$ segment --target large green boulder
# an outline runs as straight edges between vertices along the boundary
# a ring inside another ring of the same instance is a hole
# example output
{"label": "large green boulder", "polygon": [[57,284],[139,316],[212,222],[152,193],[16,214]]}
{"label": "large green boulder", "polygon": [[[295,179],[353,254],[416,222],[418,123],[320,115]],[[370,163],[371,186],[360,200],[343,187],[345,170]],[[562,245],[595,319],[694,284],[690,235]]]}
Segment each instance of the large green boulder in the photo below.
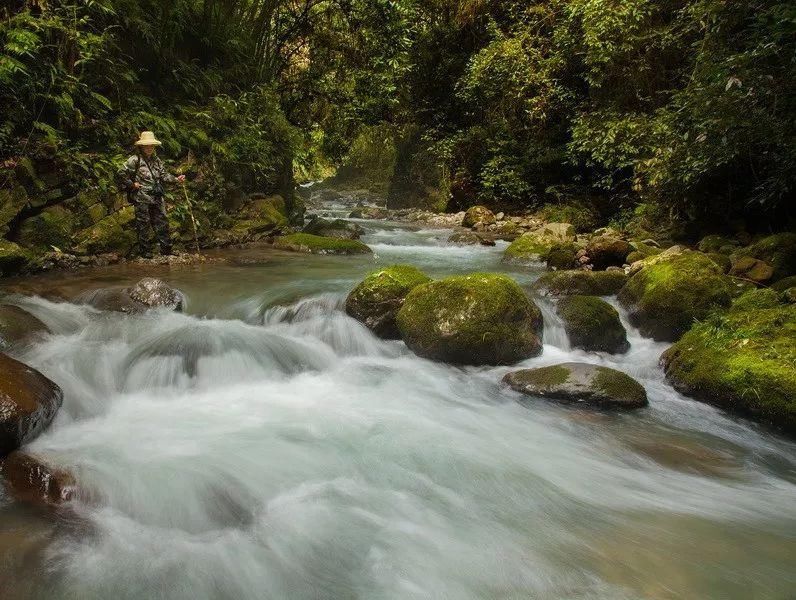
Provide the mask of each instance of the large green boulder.
{"label": "large green boulder", "polygon": [[93,225],[77,232],[74,237],[74,246],[77,253],[84,254],[114,253],[126,256],[131,253],[137,242],[137,237],[134,225],[134,210],[132,206],[126,206],[118,211],[102,219]]}
{"label": "large green boulder", "polygon": [[773,273],[772,280],[775,281],[796,274],[796,232],[787,232],[771,235],[733,253],[733,259],[746,256],[758,259],[773,267]]}
{"label": "large green boulder", "polygon": [[646,406],[648,402],[644,387],[625,373],[605,367],[582,363],[565,363],[552,366],[509,372],[502,381],[516,391],[526,395],[599,408],[614,409],[634,409]]}
{"label": "large green boulder", "polygon": [[[695,321],[703,319],[715,309],[729,306],[731,299],[731,288],[728,280],[714,262],[704,254],[694,251],[685,251],[645,267],[630,278],[618,295],[620,302],[628,309],[630,321],[646,336],[659,341],[675,341],[692,326]],[[664,255],[658,255],[653,259],[657,259]]]}
{"label": "large green boulder", "polygon": [[76,220],[74,214],[62,206],[53,206],[45,209],[37,215],[27,218],[20,225],[18,242],[25,247],[48,249],[55,247],[61,249],[68,249],[71,244],[71,240],[75,227]]}
{"label": "large green boulder", "polygon": [[288,251],[326,255],[348,255],[373,253],[368,246],[357,240],[351,240],[325,237],[302,233],[296,233],[275,238],[273,244],[275,248]]}
{"label": "large green boulder", "polygon": [[490,365],[511,364],[539,354],[541,350],[542,315],[538,308],[525,294],[518,284],[505,275],[481,273],[450,277],[416,286],[408,295],[396,318],[401,336],[411,350],[423,357],[455,364]]}
{"label": "large green boulder", "polygon": [[596,271],[573,270],[544,273],[532,286],[534,290],[541,295],[559,296],[576,295],[609,296],[617,293],[624,285],[628,278],[622,271]]}
{"label": "large green boulder", "polygon": [[33,262],[34,256],[27,250],[15,243],[0,238],[0,276],[10,276],[18,273],[23,270]]}
{"label": "large green boulder", "polygon": [[770,424],[796,435],[796,320],[796,304],[780,304],[776,291],[765,289],[751,291],[736,299],[729,312],[715,313],[705,320],[694,325],[682,338],[663,354],[662,359],[667,378],[683,393],[730,411]]}
{"label": "large green boulder", "polygon": [[718,253],[727,255],[736,250],[738,246],[738,242],[719,235],[708,235],[701,239],[698,245],[699,251],[706,253]]}
{"label": "large green boulder", "polygon": [[364,231],[364,229],[355,223],[341,219],[330,220],[319,217],[315,217],[303,227],[302,232],[320,236],[342,239],[359,239]]}
{"label": "large green boulder", "polygon": [[465,214],[462,222],[462,226],[468,228],[491,225],[496,223],[496,217],[487,207],[478,205],[470,207]]}
{"label": "large green boulder", "polygon": [[396,321],[396,316],[410,291],[419,285],[429,282],[431,279],[415,267],[408,265],[393,265],[369,274],[365,279],[354,288],[347,298],[345,306],[347,314],[361,322],[380,337],[387,339],[399,339],[400,335]]}
{"label": "large green boulder", "polygon": [[569,223],[549,223],[533,231],[525,233],[510,244],[504,252],[504,260],[511,262],[536,262],[545,261],[549,251],[554,246],[561,244],[573,243],[575,239],[575,228]]}
{"label": "large green boulder", "polygon": [[553,245],[548,252],[546,258],[546,265],[548,270],[553,271],[575,269],[577,262],[576,260],[577,248],[573,243],[564,243]]}
{"label": "large green boulder", "polygon": [[557,306],[557,313],[561,319],[572,347],[590,351],[601,351],[611,353],[623,353],[630,349],[625,330],[620,321],[618,312],[609,304],[597,296],[568,296],[560,299]]}

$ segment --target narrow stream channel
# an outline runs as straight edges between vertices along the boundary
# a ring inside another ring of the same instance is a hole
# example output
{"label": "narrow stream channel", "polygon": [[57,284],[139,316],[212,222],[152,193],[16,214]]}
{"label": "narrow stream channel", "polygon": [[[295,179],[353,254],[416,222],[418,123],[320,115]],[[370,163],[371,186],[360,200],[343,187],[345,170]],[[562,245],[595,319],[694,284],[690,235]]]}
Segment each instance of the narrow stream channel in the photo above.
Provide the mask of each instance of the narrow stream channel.
{"label": "narrow stream channel", "polygon": [[[656,363],[666,345],[643,339],[625,322],[632,347],[626,355],[612,356],[570,350],[550,305],[545,305],[544,355],[521,363],[524,368],[574,360],[610,365],[635,377],[648,389],[650,407],[630,414],[595,413],[527,399],[498,386],[507,368],[456,368],[416,358],[399,342],[382,342],[340,310],[346,294],[370,269],[398,262],[414,264],[433,276],[472,271],[504,271],[528,286],[542,271],[507,267],[500,262],[502,248],[446,246],[448,231],[420,230],[396,223],[361,221],[376,258],[304,256],[257,248],[225,252],[231,261],[187,267],[120,267],[28,278],[13,289],[26,291],[6,298],[32,312],[55,333],[18,356],[61,385],[66,399],[53,425],[28,448],[74,471],[87,497],[49,514],[0,496],[0,596],[4,599],[499,599],[789,599],[796,586],[796,445],[673,391]],[[187,295],[185,314],[155,311],[137,317],[106,313],[62,300],[94,288],[133,282],[145,275],[157,275]]]}

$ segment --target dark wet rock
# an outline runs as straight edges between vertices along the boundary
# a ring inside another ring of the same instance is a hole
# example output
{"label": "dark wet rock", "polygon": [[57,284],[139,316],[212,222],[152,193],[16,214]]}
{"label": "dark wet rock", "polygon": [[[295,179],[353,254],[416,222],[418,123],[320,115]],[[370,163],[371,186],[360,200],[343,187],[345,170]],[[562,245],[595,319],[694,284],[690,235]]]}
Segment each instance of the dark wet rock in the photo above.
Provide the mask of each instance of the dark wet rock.
{"label": "dark wet rock", "polygon": [[646,392],[643,386],[626,374],[609,368],[583,363],[564,363],[558,365],[510,372],[504,377],[503,382],[519,393],[565,402],[610,409],[633,409],[643,407],[648,404]]}
{"label": "dark wet rock", "polygon": [[770,265],[758,259],[753,258],[749,256],[740,256],[732,260],[729,275],[742,278],[757,283],[762,283],[770,280],[774,272],[774,268]]}
{"label": "dark wet rock", "polygon": [[14,451],[0,461],[0,474],[6,487],[16,499],[26,502],[49,505],[57,505],[72,499],[76,492],[76,484],[73,475],[67,470],[53,467],[44,459],[35,455],[20,451]]}
{"label": "dark wet rock", "polygon": [[667,377],[678,390],[697,399],[774,426],[796,435],[796,305],[782,303],[777,291],[769,289],[750,290],[735,300],[729,311],[722,314],[716,313],[696,324],[676,343],[662,355],[661,360]]}
{"label": "dark wet rock", "polygon": [[81,295],[78,300],[90,305],[100,310],[128,313],[141,313],[154,308],[163,308],[179,312],[183,310],[185,303],[185,297],[183,293],[169,286],[160,279],[152,278],[144,278],[131,287],[105,288],[91,291]]}
{"label": "dark wet rock", "polygon": [[11,276],[25,270],[34,260],[34,256],[27,250],[15,243],[6,240],[0,239],[0,276]]}
{"label": "dark wet rock", "polygon": [[53,382],[36,370],[0,352],[0,456],[4,456],[39,435],[50,423],[61,405],[63,398],[63,391]]}
{"label": "dark wet rock", "polygon": [[590,351],[602,351],[610,353],[623,353],[630,349],[625,330],[620,321],[618,312],[609,304],[597,296],[567,296],[558,301],[557,314],[561,317],[566,332],[572,347]]}
{"label": "dark wet rock", "polygon": [[355,240],[360,238],[365,229],[355,223],[341,219],[329,220],[318,217],[314,217],[310,222],[306,224],[302,230],[303,233],[339,239]]}
{"label": "dark wet rock", "polygon": [[462,245],[478,245],[493,246],[495,245],[495,241],[472,231],[456,231],[450,235],[447,241],[449,244]]}
{"label": "dark wet rock", "polygon": [[620,237],[609,232],[604,234],[593,237],[588,243],[585,249],[588,257],[595,270],[603,270],[609,266],[622,266],[625,262],[632,249],[630,243]]}
{"label": "dark wet rock", "polygon": [[0,350],[5,350],[10,347],[22,344],[26,344],[43,335],[49,333],[48,327],[36,317],[20,307],[12,305],[0,305]]}
{"label": "dark wet rock", "polygon": [[273,242],[274,248],[287,251],[325,255],[342,255],[369,254],[373,251],[365,244],[357,240],[351,240],[326,237],[303,233],[296,233],[275,238]]}
{"label": "dark wet rock", "polygon": [[539,354],[542,349],[541,339],[542,320],[540,311],[513,280],[506,276],[497,274],[476,273],[470,275],[450,277],[416,286],[408,295],[396,318],[403,339],[411,350],[423,357],[455,364],[511,364]]}
{"label": "dark wet rock", "polygon": [[[659,341],[675,341],[692,326],[695,321],[703,319],[715,309],[730,306],[731,292],[729,281],[722,273],[720,268],[704,254],[696,251],[685,251],[645,267],[630,278],[618,295],[619,300],[627,308],[630,321],[639,328],[642,334]],[[662,254],[649,260],[659,260]]]}
{"label": "dark wet rock", "polygon": [[562,244],[557,244],[551,247],[547,254],[546,261],[547,270],[553,271],[566,270],[575,268],[577,264],[576,258],[577,248],[573,243],[564,243]]}
{"label": "dark wet rock", "polygon": [[542,295],[558,296],[577,295],[606,296],[616,294],[626,282],[628,278],[622,271],[601,271],[597,272],[578,270],[573,271],[564,271],[545,273],[533,284],[533,290]]}
{"label": "dark wet rock", "polygon": [[396,316],[410,291],[419,285],[429,282],[431,279],[415,267],[408,265],[393,265],[370,274],[359,284],[354,289],[347,298],[345,306],[347,314],[361,322],[380,337],[387,339],[400,339],[400,334],[396,321]]}
{"label": "dark wet rock", "polygon": [[495,224],[496,220],[495,215],[487,207],[478,205],[471,207],[467,210],[461,223],[463,227],[470,228]]}

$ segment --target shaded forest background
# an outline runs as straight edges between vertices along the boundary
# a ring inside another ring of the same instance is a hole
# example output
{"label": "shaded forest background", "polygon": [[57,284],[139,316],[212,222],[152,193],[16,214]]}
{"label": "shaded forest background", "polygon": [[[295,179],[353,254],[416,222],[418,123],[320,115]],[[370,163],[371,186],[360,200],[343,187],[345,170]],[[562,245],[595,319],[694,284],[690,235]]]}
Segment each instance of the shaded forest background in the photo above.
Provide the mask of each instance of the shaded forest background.
{"label": "shaded forest background", "polygon": [[[78,193],[112,194],[116,172],[141,129],[154,129],[180,170],[189,174],[204,221],[223,221],[225,209],[249,192],[281,193],[295,211],[294,182],[333,176],[336,183],[385,194],[389,205],[458,210],[476,204],[534,209],[545,206],[559,220],[573,220],[583,214],[619,225],[635,220],[689,223],[700,229],[746,228],[757,232],[793,227],[796,152],[796,4],[777,0],[463,0],[12,0],[0,8],[0,161],[0,224],[6,237],[17,240],[24,221]],[[27,187],[24,207],[12,195],[14,185]]]}

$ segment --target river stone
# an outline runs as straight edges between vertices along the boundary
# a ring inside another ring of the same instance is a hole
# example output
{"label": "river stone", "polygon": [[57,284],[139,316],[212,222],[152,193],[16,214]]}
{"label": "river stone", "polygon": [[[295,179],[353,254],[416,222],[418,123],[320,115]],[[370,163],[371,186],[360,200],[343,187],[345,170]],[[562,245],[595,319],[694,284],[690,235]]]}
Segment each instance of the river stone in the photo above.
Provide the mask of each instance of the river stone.
{"label": "river stone", "polygon": [[633,409],[643,407],[648,404],[646,392],[643,386],[626,374],[613,369],[589,364],[573,362],[533,369],[527,369],[508,373],[502,381],[513,389],[524,394],[601,408],[622,409]]}
{"label": "river stone", "polygon": [[718,253],[727,255],[736,250],[737,250],[738,242],[719,235],[707,235],[701,239],[697,246],[699,251],[706,253]]}
{"label": "river stone", "polygon": [[532,285],[534,291],[544,296],[588,295],[595,296],[609,296],[617,293],[627,281],[627,276],[621,271],[596,271],[571,270],[545,273]]}
{"label": "river stone", "polygon": [[504,261],[513,262],[542,261],[546,259],[548,253],[553,246],[560,244],[574,243],[576,236],[574,227],[567,223],[548,223],[532,231],[525,233],[510,244],[504,252]]}
{"label": "river stone", "polygon": [[[715,309],[728,307],[731,300],[731,289],[728,278],[722,274],[721,269],[702,252],[686,251],[645,267],[630,278],[618,295],[619,300],[628,310],[628,315],[632,324],[638,327],[643,335],[659,341],[676,341],[698,320],[702,320]],[[661,259],[663,253],[648,260]]]}
{"label": "river stone", "polygon": [[495,244],[494,240],[487,239],[472,231],[467,230],[465,231],[456,231],[450,235],[447,241],[450,244],[466,246],[464,245],[475,245],[494,246]]}
{"label": "river stone", "polygon": [[53,467],[40,457],[21,451],[13,451],[0,462],[0,473],[7,488],[16,499],[37,504],[57,505],[69,500],[75,495],[76,487],[74,477],[69,471]]}
{"label": "river stone", "polygon": [[182,292],[169,286],[161,280],[156,278],[144,278],[131,287],[104,288],[84,293],[77,299],[100,310],[128,313],[141,313],[154,308],[164,308],[178,312],[183,310],[185,303],[185,298]]}
{"label": "river stone", "polygon": [[731,256],[734,259],[741,256],[750,256],[765,262],[773,267],[774,271],[772,278],[775,281],[796,274],[796,232],[785,232],[772,235],[759,240],[747,247],[739,250]]}
{"label": "river stone", "polygon": [[601,351],[614,354],[626,352],[630,347],[627,339],[625,330],[619,318],[618,312],[609,304],[597,296],[567,296],[558,301],[557,313],[562,319],[566,333],[573,348],[578,348],[588,351]]}
{"label": "river stone", "polygon": [[471,228],[478,226],[484,226],[491,225],[496,223],[496,219],[492,211],[484,206],[479,205],[470,207],[466,212],[462,222],[462,227]]}
{"label": "river stone", "polygon": [[341,239],[355,240],[360,238],[365,229],[356,224],[342,219],[329,220],[319,217],[315,217],[303,227],[302,232],[319,236]]}
{"label": "river stone", "polygon": [[370,274],[359,284],[354,289],[347,298],[345,306],[347,314],[362,323],[380,337],[386,339],[400,339],[400,334],[395,318],[409,292],[417,286],[432,280],[415,267],[408,265],[393,265]]}
{"label": "river stone", "polygon": [[772,266],[758,259],[748,256],[740,256],[731,262],[731,267],[729,271],[729,276],[739,277],[757,283],[762,283],[770,280],[773,275],[774,271]]}
{"label": "river stone", "polygon": [[388,219],[391,213],[385,208],[369,206],[356,207],[349,215],[349,218],[368,219]]}
{"label": "river stone", "polygon": [[630,253],[633,249],[630,243],[618,236],[609,233],[592,237],[586,247],[586,254],[589,258],[595,270],[604,270],[610,266],[622,266]]}
{"label": "river stone", "polygon": [[35,437],[48,426],[62,403],[64,393],[56,384],[34,369],[0,352],[0,456],[4,456]]}
{"label": "river stone", "polygon": [[541,343],[542,319],[539,309],[525,294],[518,284],[505,275],[481,273],[450,277],[416,286],[408,295],[396,319],[402,338],[410,349],[420,356],[454,364],[487,365],[511,364],[539,354],[543,348]]}
{"label": "river stone", "polygon": [[373,251],[365,244],[357,240],[352,240],[332,238],[303,233],[295,233],[275,238],[273,242],[274,248],[288,251],[324,255],[342,255],[369,254]]}
{"label": "river stone", "polygon": [[577,248],[574,244],[568,243],[558,244],[551,247],[547,254],[546,263],[547,269],[551,271],[566,270],[575,268],[576,264],[576,258]]}
{"label": "river stone", "polygon": [[36,338],[50,332],[47,326],[36,317],[25,310],[19,307],[12,305],[0,305],[0,350],[4,350],[12,346],[20,344],[25,344]]}

